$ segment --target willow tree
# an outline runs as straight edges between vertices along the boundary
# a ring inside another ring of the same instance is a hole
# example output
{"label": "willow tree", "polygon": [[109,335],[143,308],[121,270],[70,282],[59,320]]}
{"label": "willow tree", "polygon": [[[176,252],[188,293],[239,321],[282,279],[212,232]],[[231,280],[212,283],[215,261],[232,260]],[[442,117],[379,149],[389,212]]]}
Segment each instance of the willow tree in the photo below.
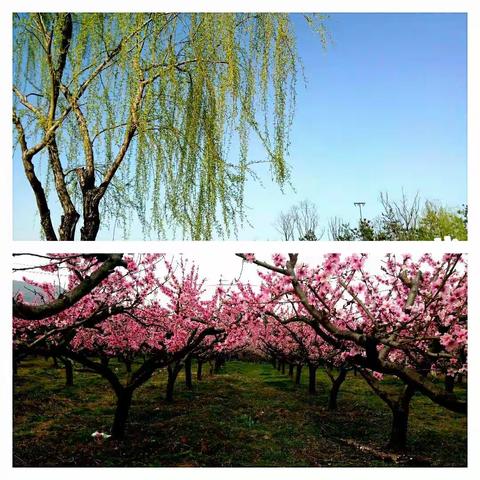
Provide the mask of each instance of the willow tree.
{"label": "willow tree", "polygon": [[[287,14],[265,13],[187,14],[165,13],[35,13],[14,15],[14,53],[13,118],[15,144],[20,147],[24,171],[34,193],[44,237],[48,240],[73,240],[80,221],[81,240],[95,240],[101,224],[120,221],[126,231],[134,213],[138,215],[145,233],[153,230],[160,238],[179,229],[183,238],[210,239],[215,232],[218,236],[230,235],[244,219],[244,187],[255,162],[249,161],[248,149],[250,137],[255,134],[264,148],[274,181],[283,187],[289,175],[286,159],[295,98],[295,89],[299,63],[291,17]],[[60,219],[51,219],[49,191],[55,191],[62,213]],[[308,23],[323,36],[323,17],[305,16]]]}

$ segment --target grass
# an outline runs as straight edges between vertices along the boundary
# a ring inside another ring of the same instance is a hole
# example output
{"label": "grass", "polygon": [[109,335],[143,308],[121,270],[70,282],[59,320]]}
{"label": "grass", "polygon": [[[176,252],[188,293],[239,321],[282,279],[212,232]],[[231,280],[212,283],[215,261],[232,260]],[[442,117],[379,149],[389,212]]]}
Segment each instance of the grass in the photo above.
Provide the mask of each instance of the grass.
{"label": "grass", "polygon": [[[98,443],[90,435],[96,430],[108,432],[112,423],[115,401],[114,396],[106,381],[97,375],[80,369],[75,370],[74,387],[65,387],[63,369],[53,369],[51,363],[41,359],[30,359],[22,364],[14,381],[14,466],[389,466],[393,464],[368,451],[352,447],[345,442],[353,440],[381,450],[387,442],[390,425],[390,412],[383,402],[374,395],[362,379],[350,373],[340,391],[337,412],[327,411],[329,379],[319,368],[317,396],[307,394],[307,371],[303,372],[302,385],[296,387],[290,378],[273,369],[271,365],[232,361],[227,363],[220,374],[212,376],[206,374],[203,381],[195,383],[193,391],[185,389],[183,371],[177,380],[174,404],[164,402],[166,372],[158,372],[151,381],[139,389],[134,396],[126,438],[123,442],[108,440]],[[412,401],[410,418],[408,455],[422,456],[433,466],[467,466],[467,419],[441,408],[417,394]],[[464,396],[465,387],[457,387]],[[116,367],[121,371],[125,368],[120,364]]]}

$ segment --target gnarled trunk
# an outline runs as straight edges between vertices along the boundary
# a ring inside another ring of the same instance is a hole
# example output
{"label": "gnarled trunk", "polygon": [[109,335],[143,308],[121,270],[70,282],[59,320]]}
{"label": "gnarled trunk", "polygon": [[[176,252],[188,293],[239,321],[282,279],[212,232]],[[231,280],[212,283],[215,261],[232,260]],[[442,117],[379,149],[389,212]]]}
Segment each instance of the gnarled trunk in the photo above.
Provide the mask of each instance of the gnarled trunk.
{"label": "gnarled trunk", "polygon": [[77,223],[80,217],[76,211],[69,211],[61,215],[61,220],[59,228],[59,239],[62,241],[71,241],[75,240],[75,234]]}
{"label": "gnarled trunk", "polygon": [[59,240],[64,241],[70,241],[74,240],[77,223],[80,217],[72,201],[65,182],[65,178],[60,159],[58,148],[55,137],[53,137],[48,146],[49,158],[55,181],[55,187],[57,195],[63,210],[58,231],[59,233]]}
{"label": "gnarled trunk", "polygon": [[63,207],[65,212],[61,215],[60,224],[58,230],[59,236],[59,240],[64,241],[71,241],[75,240],[75,234],[77,226],[78,221],[80,216],[71,203],[69,206],[65,207],[65,204]]}
{"label": "gnarled trunk", "polygon": [[99,204],[100,200],[98,197],[98,189],[91,189],[83,192],[84,197],[83,200],[83,225],[81,228],[81,241],[94,241],[98,233],[100,225],[100,221]]}

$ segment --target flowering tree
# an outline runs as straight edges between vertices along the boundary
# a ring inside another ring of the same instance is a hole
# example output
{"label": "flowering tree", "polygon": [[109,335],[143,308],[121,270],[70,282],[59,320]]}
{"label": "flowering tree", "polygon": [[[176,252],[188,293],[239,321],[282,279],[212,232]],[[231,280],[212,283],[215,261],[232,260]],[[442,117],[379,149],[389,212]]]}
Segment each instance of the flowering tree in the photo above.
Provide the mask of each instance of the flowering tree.
{"label": "flowering tree", "polygon": [[[375,393],[388,405],[392,412],[391,446],[397,448],[405,445],[410,401],[415,392],[423,393],[436,403],[456,412],[466,413],[466,403],[433,377],[451,377],[467,372],[467,267],[461,254],[448,254],[437,260],[426,254],[415,261],[408,255],[400,256],[386,255],[378,272],[369,272],[365,265],[367,255],[353,255],[343,258],[337,254],[326,255],[320,265],[312,266],[299,263],[297,254],[274,255],[270,263],[256,259],[254,254],[238,254],[245,260],[261,266],[259,289],[237,281],[229,287],[218,287],[210,294],[196,266],[183,259],[177,262],[169,261],[161,254],[134,257],[107,255],[52,255],[49,264],[40,267],[51,275],[66,272],[64,294],[50,282],[29,282],[43,291],[44,304],[27,305],[19,295],[14,301],[15,313],[13,325],[14,349],[17,354],[41,353],[80,363],[106,378],[118,400],[111,433],[118,439],[124,435],[129,410],[134,392],[160,368],[168,370],[167,400],[173,399],[173,388],[179,371],[184,367],[191,383],[191,360],[223,359],[246,352],[294,364],[309,366],[311,392],[315,389],[315,374],[318,366],[324,366],[332,381],[330,407],[335,408],[338,390],[350,366],[356,367]],[[107,361],[112,357],[126,363],[130,370],[125,380]],[[391,392],[382,375],[394,375],[404,383],[398,392]],[[104,267],[107,261],[120,262],[117,266]]]}
{"label": "flowering tree", "polygon": [[[87,295],[113,272],[116,267],[121,266],[127,267],[122,254],[58,254],[52,255],[24,254],[39,258],[40,264],[14,270],[31,270],[40,269],[51,274],[58,273],[63,269],[69,269],[76,273],[73,283],[70,279],[66,288],[61,287],[49,282],[39,283],[26,279],[28,283],[37,288],[36,296],[39,301],[30,303],[24,302],[22,292],[13,297],[13,318],[25,320],[24,325],[31,321],[29,332],[42,331],[43,333],[31,347],[57,333],[75,329],[75,325],[64,324],[59,328],[45,329],[47,322],[35,322],[63,312]],[[96,310],[90,312],[90,321],[94,323],[109,315],[104,305],[99,305]],[[62,357],[66,370],[67,385],[73,385],[73,372],[72,363],[69,359]],[[14,342],[14,371],[22,356],[27,354],[29,350],[21,352],[18,346],[22,346],[22,342]],[[57,365],[56,357],[53,356],[56,367]]]}
{"label": "flowering tree", "polygon": [[[202,331],[208,331],[208,335],[203,335],[201,340],[190,346],[187,355],[177,358],[167,366],[168,377],[166,395],[166,401],[173,401],[173,392],[176,379],[181,369],[185,368],[187,387],[191,388],[191,359],[199,352],[212,349],[221,341],[225,339],[228,327],[223,318],[223,304],[222,291],[217,289],[211,297],[206,296],[205,280],[199,277],[198,267],[192,264],[189,269],[188,262],[181,259],[176,266],[169,262],[165,262],[169,275],[169,281],[160,287],[160,291],[165,297],[165,303],[162,326],[165,330],[168,338],[168,347],[170,352],[180,349],[189,341],[192,334],[196,335]],[[154,323],[158,314],[154,313],[152,320]]]}
{"label": "flowering tree", "polygon": [[[256,332],[258,338],[257,342],[264,355],[272,359],[274,366],[278,365],[278,369],[285,373],[285,362],[290,364],[289,373],[292,377],[295,364],[297,368],[295,379],[295,383],[300,384],[302,366],[307,364],[309,373],[309,394],[316,394],[316,376],[317,370],[320,366],[324,367],[332,385],[329,394],[329,409],[336,409],[338,392],[347,375],[348,365],[339,348],[333,346],[320,337],[310,325],[301,321],[302,317],[295,302],[287,294],[274,297],[273,302],[269,297],[269,287],[265,282],[261,285],[259,294],[255,293],[251,287],[242,289],[248,302],[250,312],[256,311],[255,316],[262,318],[263,325],[260,329],[250,328],[252,332]],[[340,372],[335,376],[335,367]]]}
{"label": "flowering tree", "polygon": [[[109,382],[117,397],[117,404],[111,434],[117,438],[123,437],[129,410],[134,391],[150,379],[155,371],[185,359],[208,336],[223,333],[209,322],[208,302],[203,302],[199,297],[200,293],[196,287],[198,275],[194,268],[187,274],[182,264],[180,276],[176,274],[171,264],[164,260],[165,269],[163,274],[159,276],[157,267],[163,255],[146,255],[137,260],[131,257],[125,257],[125,267],[117,268],[102,282],[73,306],[51,317],[36,321],[14,318],[14,343],[17,349],[26,352],[55,354],[78,362],[101,375]],[[107,363],[97,359],[101,357],[114,357],[143,353],[145,361],[129,375],[125,383]],[[79,257],[69,263],[68,289],[72,290],[98,267],[98,261]],[[36,284],[48,295],[51,302],[55,301],[55,290],[51,283]],[[162,293],[166,296],[167,302],[161,303],[154,297]],[[52,270],[58,266],[46,265],[43,270]]]}
{"label": "flowering tree", "polygon": [[[304,364],[308,365],[309,373],[309,393],[312,394],[316,393],[316,372],[319,367],[323,367],[331,383],[328,407],[331,411],[337,409],[337,398],[340,387],[346,378],[348,370],[347,362],[341,357],[339,349],[327,343],[308,325],[301,323],[293,323],[284,326],[298,346],[298,351],[300,355],[300,361]],[[338,375],[334,374],[337,367]]]}
{"label": "flowering tree", "polygon": [[[467,332],[466,294],[467,276],[466,265],[461,254],[446,254],[439,261],[425,254],[416,263],[408,254],[399,259],[393,255],[386,255],[380,274],[368,273],[364,267],[366,255],[354,255],[342,259],[339,254],[326,255],[322,264],[314,267],[298,263],[298,254],[290,254],[288,259],[279,254],[274,255],[271,263],[257,260],[253,254],[239,254],[245,261],[254,262],[268,271],[258,273],[262,279],[262,299],[264,304],[275,308],[279,298],[287,298],[296,308],[283,322],[301,322],[310,326],[326,343],[341,350],[340,359],[362,368],[370,380],[372,375],[391,374],[402,380],[408,388],[402,400],[410,399],[414,391],[419,391],[436,403],[453,411],[466,413],[466,402],[438,386],[431,376],[444,372],[466,372]],[[399,439],[405,438],[408,415],[404,400],[390,403],[394,416],[393,431],[400,430]]]}

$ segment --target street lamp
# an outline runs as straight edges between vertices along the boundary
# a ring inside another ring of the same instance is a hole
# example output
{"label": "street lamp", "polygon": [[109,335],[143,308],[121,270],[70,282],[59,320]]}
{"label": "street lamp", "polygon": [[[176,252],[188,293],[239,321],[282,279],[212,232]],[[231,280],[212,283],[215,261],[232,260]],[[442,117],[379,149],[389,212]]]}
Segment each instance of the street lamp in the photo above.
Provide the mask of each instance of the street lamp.
{"label": "street lamp", "polygon": [[361,223],[363,219],[362,214],[362,208],[365,204],[365,202],[354,202],[354,205],[358,207],[359,207],[360,215],[360,221]]}

